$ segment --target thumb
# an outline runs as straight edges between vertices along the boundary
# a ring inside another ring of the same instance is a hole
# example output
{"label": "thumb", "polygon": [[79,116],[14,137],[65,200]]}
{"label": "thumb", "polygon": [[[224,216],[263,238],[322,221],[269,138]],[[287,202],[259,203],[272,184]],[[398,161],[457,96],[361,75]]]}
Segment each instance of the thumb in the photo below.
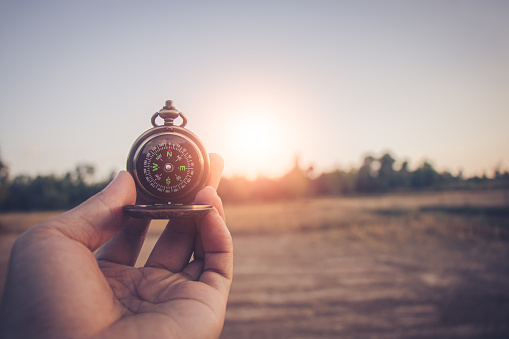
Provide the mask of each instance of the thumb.
{"label": "thumb", "polygon": [[135,204],[136,196],[136,190],[134,182],[129,172],[121,171],[117,176],[106,188],[75,208],[55,218],[48,221],[45,226],[56,229],[65,236],[81,243],[93,251],[98,248],[115,234],[126,222],[128,218],[123,212],[123,205]]}

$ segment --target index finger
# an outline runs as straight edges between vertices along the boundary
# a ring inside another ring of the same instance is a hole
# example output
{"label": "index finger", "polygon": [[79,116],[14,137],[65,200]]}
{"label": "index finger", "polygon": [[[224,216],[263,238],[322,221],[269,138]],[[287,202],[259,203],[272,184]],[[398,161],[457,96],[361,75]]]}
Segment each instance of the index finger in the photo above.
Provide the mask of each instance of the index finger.
{"label": "index finger", "polygon": [[[212,211],[203,217],[198,224],[198,230],[200,237],[202,249],[196,248],[195,251],[196,259],[203,259],[203,270],[199,280],[215,288],[224,293],[228,293],[233,277],[233,245],[232,238],[223,218],[215,207]],[[209,201],[214,201],[215,190],[209,188],[202,191],[204,195],[209,195]]]}

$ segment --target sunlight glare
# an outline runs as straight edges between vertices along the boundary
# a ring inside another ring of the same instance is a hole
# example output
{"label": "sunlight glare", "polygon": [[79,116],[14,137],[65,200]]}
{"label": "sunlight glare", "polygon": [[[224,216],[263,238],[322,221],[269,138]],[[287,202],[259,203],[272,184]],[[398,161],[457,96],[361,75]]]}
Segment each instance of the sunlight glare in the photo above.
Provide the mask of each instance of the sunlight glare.
{"label": "sunlight glare", "polygon": [[272,120],[268,124],[266,120],[257,117],[264,116],[260,114],[252,115],[239,115],[231,124],[231,151],[234,156],[232,165],[238,169],[239,174],[249,177],[253,177],[259,175],[274,175],[277,170],[278,156],[283,149],[284,136],[281,129],[277,128],[277,124]]}

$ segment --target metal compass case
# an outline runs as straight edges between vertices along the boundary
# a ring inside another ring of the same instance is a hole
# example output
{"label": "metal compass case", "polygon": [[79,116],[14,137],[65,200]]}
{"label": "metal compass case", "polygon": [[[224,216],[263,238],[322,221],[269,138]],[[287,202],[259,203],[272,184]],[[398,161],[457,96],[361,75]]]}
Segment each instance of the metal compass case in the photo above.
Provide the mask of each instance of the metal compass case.
{"label": "metal compass case", "polygon": [[[184,128],[187,122],[187,118],[173,106],[173,102],[168,100],[163,108],[152,116],[151,120],[153,127],[138,137],[131,148],[127,161],[127,169],[133,177],[137,188],[137,203],[142,201],[142,204],[124,206],[124,211],[132,217],[146,219],[164,219],[193,217],[206,214],[211,210],[212,205],[195,205],[191,204],[197,192],[205,186],[210,170],[210,163],[208,154],[199,138],[188,130]],[[156,120],[160,116],[164,121],[164,125],[157,125]],[[174,119],[182,118],[182,123],[174,126]]]}

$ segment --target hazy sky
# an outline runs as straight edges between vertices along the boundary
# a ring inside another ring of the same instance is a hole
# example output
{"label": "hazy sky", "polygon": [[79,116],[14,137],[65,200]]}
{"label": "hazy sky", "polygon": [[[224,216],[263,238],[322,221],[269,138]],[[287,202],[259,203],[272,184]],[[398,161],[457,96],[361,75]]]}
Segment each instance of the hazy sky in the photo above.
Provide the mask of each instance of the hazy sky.
{"label": "hazy sky", "polygon": [[279,175],[292,167],[294,155],[300,154],[303,166],[314,165],[318,171],[358,165],[367,153],[379,156],[388,150],[399,160],[409,159],[414,168],[427,158],[440,170],[462,171],[468,175],[490,173],[498,165],[509,170],[509,1],[114,1],[14,1],[0,1],[0,157],[10,168],[11,174],[62,173],[81,163],[93,163],[101,175],[124,168],[127,154],[132,143],[141,133],[151,127],[150,118],[170,97],[189,120],[187,127],[201,138],[210,152],[220,153],[226,160],[225,175]]}

